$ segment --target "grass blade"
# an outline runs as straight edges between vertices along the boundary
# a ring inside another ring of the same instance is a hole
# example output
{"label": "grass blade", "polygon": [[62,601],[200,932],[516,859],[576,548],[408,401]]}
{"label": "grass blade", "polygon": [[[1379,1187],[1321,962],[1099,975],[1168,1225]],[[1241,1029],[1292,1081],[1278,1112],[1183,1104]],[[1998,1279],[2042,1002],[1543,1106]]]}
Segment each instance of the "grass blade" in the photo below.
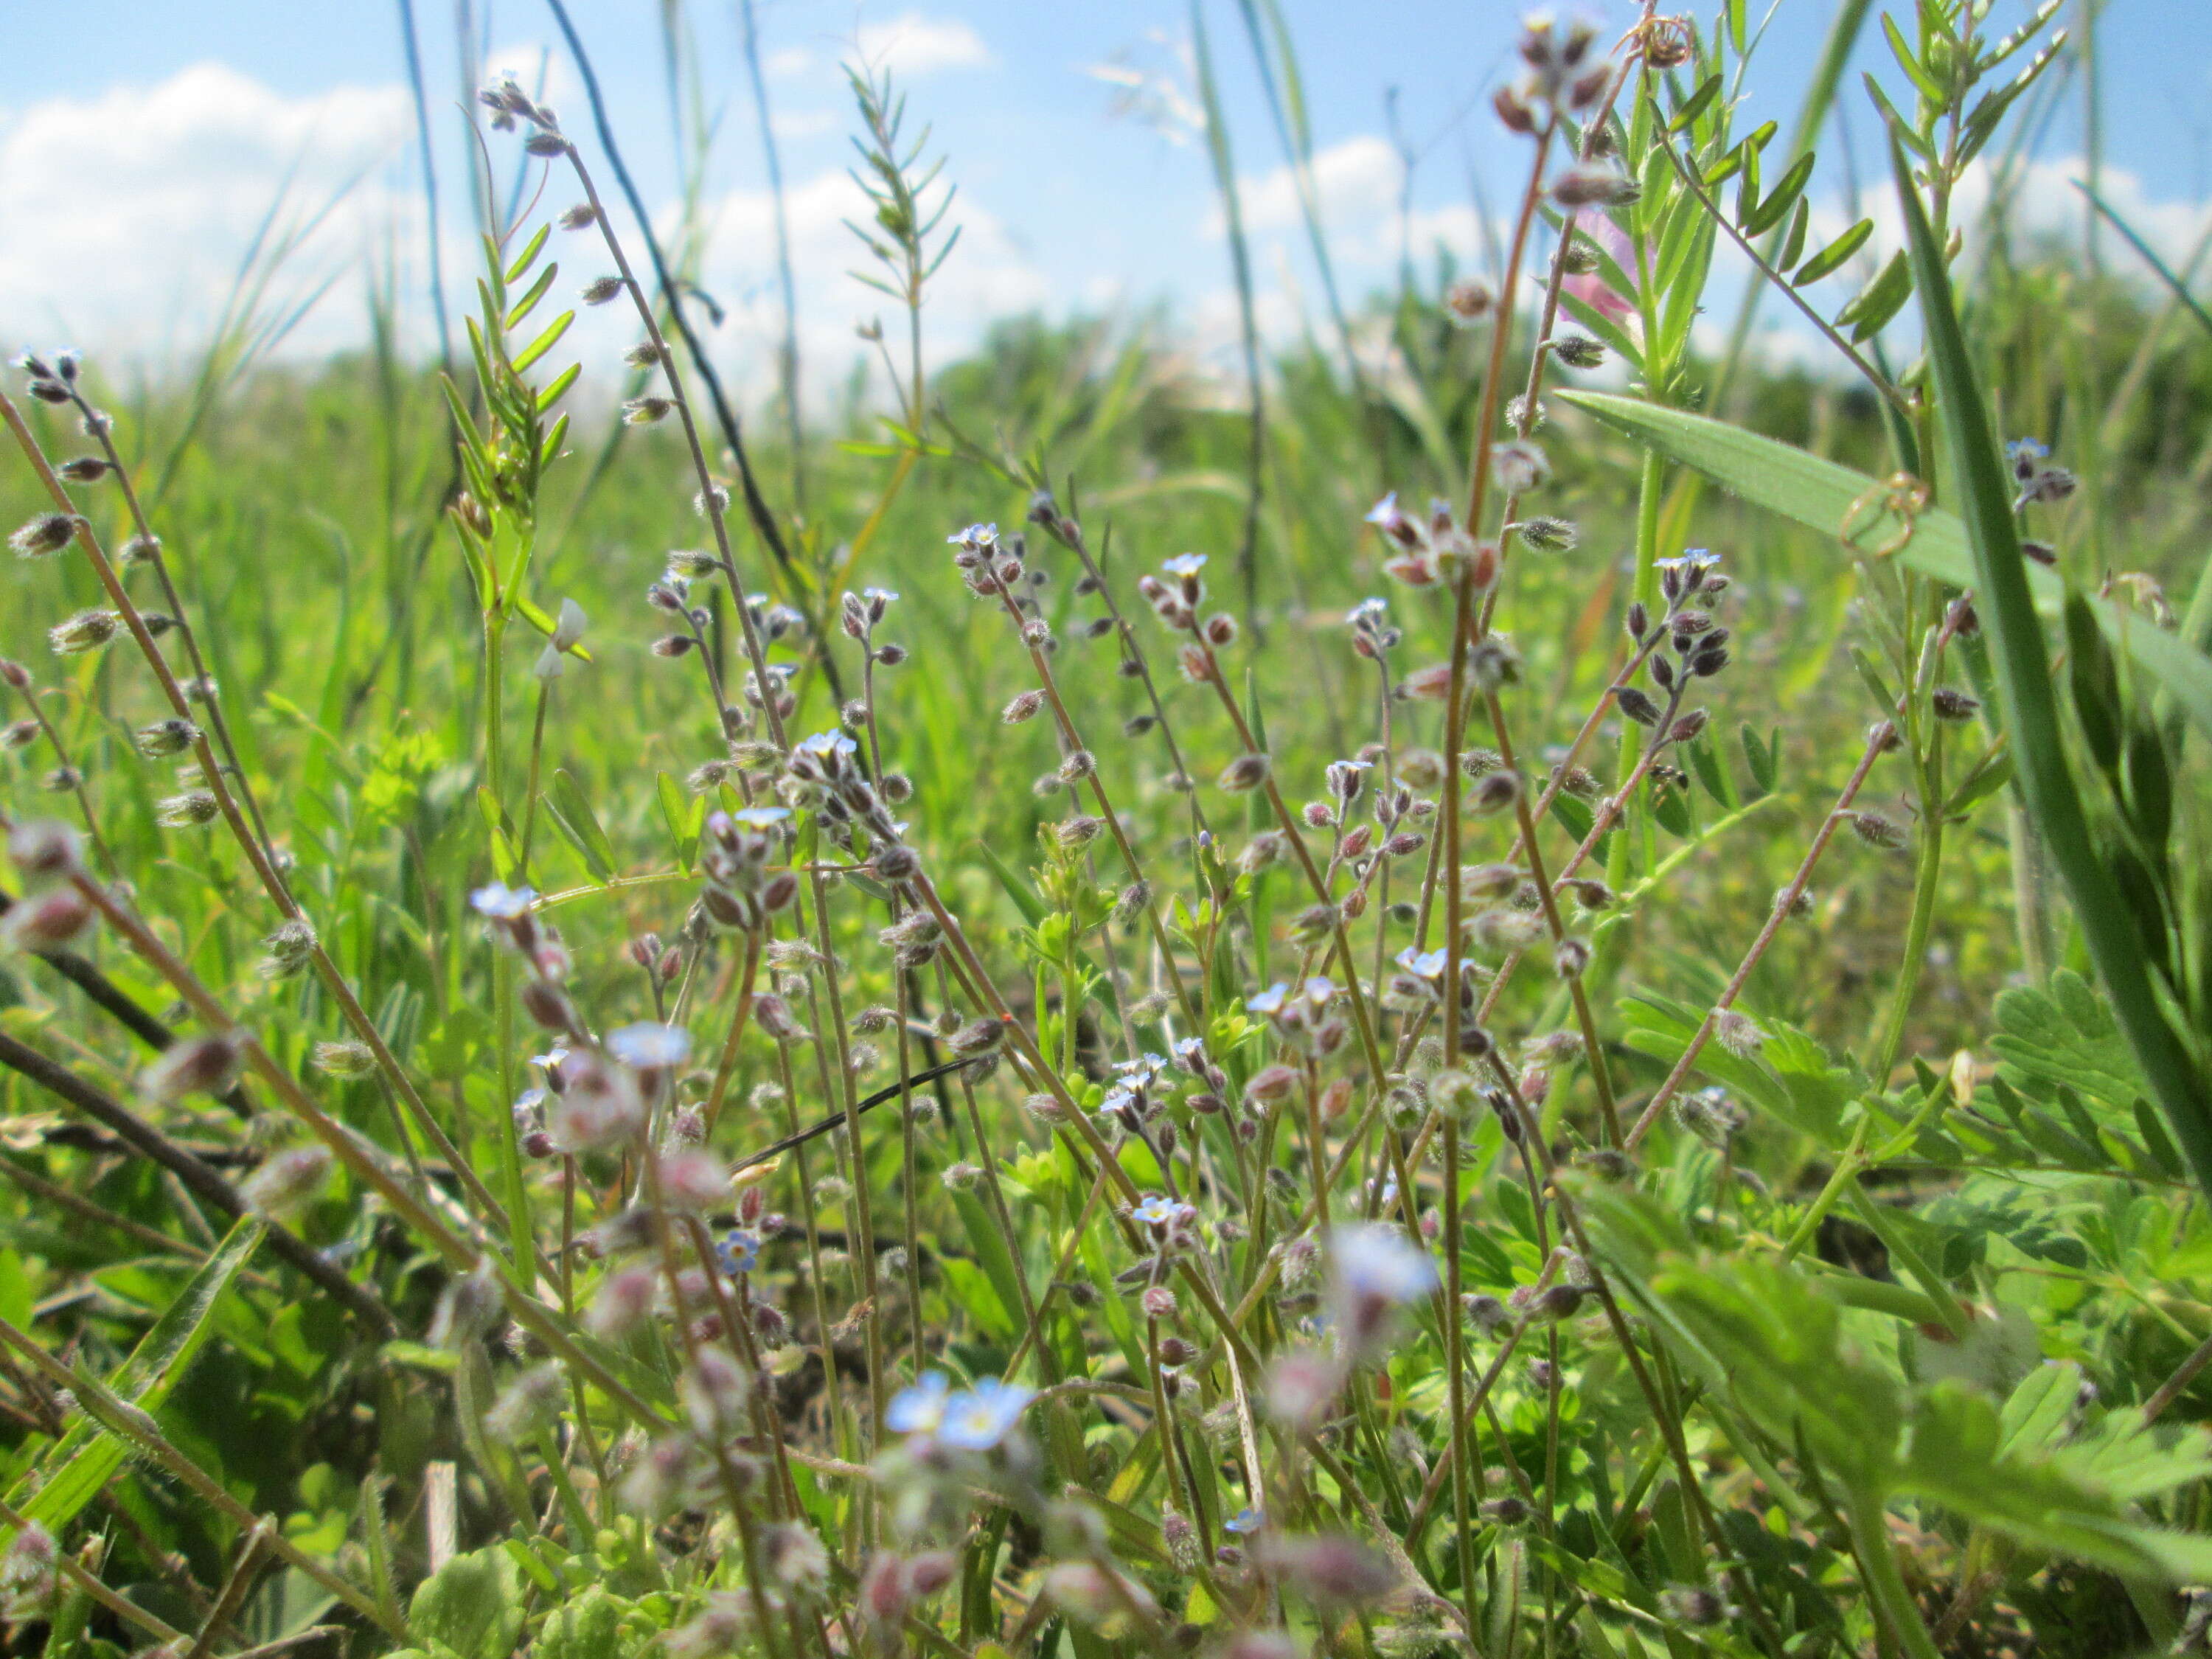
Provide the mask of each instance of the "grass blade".
{"label": "grass blade", "polygon": [[[1774,440],[1723,422],[1613,394],[1563,389],[1553,395],[1717,483],[1743,499],[1819,532],[1862,547],[1875,548],[1903,527],[1899,519],[1861,505],[1877,500],[1882,486],[1873,477]],[[2180,637],[2100,598],[2084,596],[2104,635],[2166,691],[2209,739],[2212,739],[2212,659]],[[1893,556],[1899,562],[1940,581],[1960,587],[1981,585],[1967,525],[1954,513],[1930,508],[1914,518],[1911,536]],[[2036,608],[2056,616],[2064,599],[2064,584],[2054,572],[2032,566],[2026,570],[2026,586]]]}
{"label": "grass blade", "polygon": [[[204,1343],[215,1305],[254,1253],[265,1231],[260,1220],[240,1218],[109,1380],[110,1390],[147,1412],[157,1410]],[[131,1453],[124,1442],[90,1416],[82,1415],[43,1460],[43,1484],[27,1495],[25,1489],[39,1473],[26,1475],[9,1498],[27,1516],[57,1534],[101,1492]]]}
{"label": "grass blade", "polygon": [[2004,708],[2021,794],[2069,891],[2090,954],[2112,1003],[2114,1013],[2202,1188],[2212,1194],[2212,1108],[2195,1060],[2165,1016],[2145,966],[2147,951],[2110,869],[2098,854],[2067,760],[2044,633],[2034,604],[2011,506],[2011,489],[1953,301],[1947,264],[1920,202],[1904,151],[1893,143],[1893,163],[1923,311],[1926,349],[1973,559],[1978,601]]}
{"label": "grass blade", "polygon": [[2093,187],[2077,179],[2073,183],[2087,198],[2096,211],[2106,219],[2150,266],[2181,304],[2209,334],[2212,334],[2212,315],[2190,293],[2185,283],[2174,273],[2129,223],[2118,216]]}

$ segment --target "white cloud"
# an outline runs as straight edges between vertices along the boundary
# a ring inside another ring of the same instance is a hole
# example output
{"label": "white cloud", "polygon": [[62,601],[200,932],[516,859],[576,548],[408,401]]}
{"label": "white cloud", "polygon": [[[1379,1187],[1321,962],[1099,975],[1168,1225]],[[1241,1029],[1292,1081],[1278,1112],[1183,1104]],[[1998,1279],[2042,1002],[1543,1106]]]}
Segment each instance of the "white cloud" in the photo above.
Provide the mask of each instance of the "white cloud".
{"label": "white cloud", "polygon": [[899,76],[916,77],[941,70],[990,67],[997,61],[983,38],[970,26],[963,21],[933,19],[911,9],[888,21],[861,24],[855,35],[855,49],[863,63],[888,69]]}
{"label": "white cloud", "polygon": [[[1401,158],[1387,140],[1375,134],[1361,134],[1316,152],[1310,164],[1314,194],[1322,226],[1331,233],[1370,228],[1373,222],[1395,212],[1402,175]],[[1239,179],[1239,203],[1246,230],[1254,234],[1297,229],[1303,222],[1297,179],[1287,163],[1261,177]],[[1224,222],[1217,216],[1212,226],[1215,234],[1221,234]]]}
{"label": "white cloud", "polygon": [[[867,200],[843,170],[829,170],[791,186],[785,200],[797,301],[800,355],[810,401],[819,403],[864,351],[854,326],[879,317],[895,342],[905,339],[896,302],[851,279],[851,271],[872,268],[868,253],[847,227],[847,220],[866,222]],[[718,357],[732,359],[735,377],[766,395],[773,384],[774,352],[782,327],[780,293],[775,276],[774,200],[765,190],[732,191],[708,206],[707,285],[728,313],[712,339]],[[994,216],[964,196],[951,217],[963,228],[959,245],[928,285],[923,316],[926,368],[971,347],[996,318],[1041,307],[1053,298],[1045,276]],[[893,355],[904,368],[903,346]]]}
{"label": "white cloud", "polygon": [[[410,124],[406,95],[398,86],[341,87],[312,97],[289,98],[220,64],[198,64],[150,88],[119,86],[90,97],[58,96],[28,106],[0,129],[0,327],[12,337],[71,337],[143,351],[202,341],[258,228],[282,198],[277,226],[299,227],[325,207],[330,212],[280,278],[277,293],[305,293],[341,264],[386,240],[418,236],[412,192],[392,187],[390,163],[401,154]],[[312,318],[293,344],[326,349],[337,340]],[[361,334],[357,313],[343,325],[353,339]]]}
{"label": "white cloud", "polygon": [[849,111],[830,106],[788,110],[775,109],[771,114],[771,124],[777,138],[787,140],[799,140],[819,137],[836,131],[848,121],[854,118]]}
{"label": "white cloud", "polygon": [[[347,88],[292,99],[227,67],[204,64],[153,87],[38,102],[0,125],[0,339],[45,344],[72,342],[156,364],[194,353],[206,343],[239,265],[272,203],[285,194],[289,224],[336,202],[281,273],[274,295],[301,298],[336,276],[335,289],[285,344],[300,356],[359,345],[367,331],[357,296],[368,256],[397,256],[403,305],[414,313],[409,337],[419,349],[431,344],[421,293],[422,219],[411,153],[412,112],[402,87]],[[879,315],[900,338],[894,304],[849,278],[868,257],[843,222],[868,218],[867,203],[842,168],[795,182],[786,196],[805,364],[813,395],[825,398],[863,351],[854,325]],[[738,190],[708,204],[702,285],[727,312],[709,343],[749,403],[770,396],[781,319],[772,198],[763,190]],[[932,283],[925,315],[925,345],[934,363],[971,346],[995,318],[1043,306],[1054,297],[1042,271],[994,215],[964,197],[951,218],[963,228],[961,243]],[[635,327],[623,307],[611,306],[581,315],[568,344],[590,368],[611,364]],[[451,293],[465,296],[474,250],[456,220],[447,228],[446,269]],[[580,240],[566,239],[559,297],[603,264]]]}
{"label": "white cloud", "polygon": [[886,21],[860,23],[852,35],[832,48],[819,51],[799,46],[775,50],[763,61],[764,75],[782,81],[802,80],[848,60],[910,80],[946,70],[990,68],[998,61],[982,36],[964,21],[934,18],[912,9]]}
{"label": "white cloud", "polygon": [[779,49],[769,53],[763,61],[763,73],[768,79],[789,80],[800,77],[811,70],[817,60],[814,53],[804,47],[792,46]]}

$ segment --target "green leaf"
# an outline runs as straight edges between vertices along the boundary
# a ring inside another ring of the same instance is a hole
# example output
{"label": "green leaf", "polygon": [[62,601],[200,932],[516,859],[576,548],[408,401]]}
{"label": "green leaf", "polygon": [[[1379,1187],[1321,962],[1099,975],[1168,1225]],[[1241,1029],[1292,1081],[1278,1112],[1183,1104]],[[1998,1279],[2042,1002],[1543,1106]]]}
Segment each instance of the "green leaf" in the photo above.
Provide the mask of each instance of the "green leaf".
{"label": "green leaf", "polygon": [[558,455],[569,428],[570,418],[568,413],[564,412],[558,416],[539,447],[537,461],[541,471],[549,466]]}
{"label": "green leaf", "polygon": [[2049,1450],[2029,1444],[2024,1433],[2008,1434],[2005,1415],[1984,1393],[1954,1383],[1942,1383],[1917,1401],[1898,1487],[2029,1547],[2063,1554],[2119,1574],[2176,1582],[2200,1576],[2212,1562],[2212,1540],[2141,1525],[2129,1519],[2124,1506],[2134,1497],[2198,1478],[2208,1468],[2201,1431],[2148,1432],[2114,1414],[2087,1443]]}
{"label": "green leaf", "polygon": [[463,1659],[508,1659],[522,1631],[525,1615],[521,1572],[506,1550],[495,1546],[455,1556],[416,1589],[410,1607],[410,1627],[434,1650],[441,1646]]}
{"label": "green leaf", "polygon": [[533,263],[547,241],[551,227],[551,221],[542,224],[512,264],[504,271],[502,280],[505,284],[511,285],[520,281]]}
{"label": "green leaf", "polygon": [[487,785],[478,785],[476,793],[476,799],[481,817],[491,836],[500,866],[502,871],[511,871],[518,860],[517,854],[507,827],[505,812]]}
{"label": "green leaf", "polygon": [[594,1584],[560,1604],[548,1614],[530,1650],[536,1659],[626,1659],[648,1638],[642,1631],[624,1633],[622,1622],[628,1606],[601,1585]]}
{"label": "green leaf", "polygon": [[1717,73],[1707,77],[1681,105],[1668,125],[1669,133],[1679,135],[1687,131],[1711,104],[1720,91],[1723,84],[1723,76]]}
{"label": "green leaf", "polygon": [[[1866,1079],[1852,1067],[1834,1066],[1818,1042],[1782,1021],[1761,1018],[1755,1022],[1769,1035],[1756,1060],[1737,1056],[1718,1043],[1709,1042],[1699,1051],[1696,1070],[1735,1093],[1774,1121],[1827,1144],[1836,1136],[1844,1108],[1865,1089]],[[1627,1046],[1668,1066],[1679,1060],[1702,1020],[1703,1010],[1645,993],[1624,1000],[1620,1006],[1632,1025],[1623,1036]]]}
{"label": "green leaf", "polygon": [[[210,1319],[220,1298],[253,1255],[265,1231],[262,1222],[248,1217],[238,1222],[106,1382],[110,1391],[149,1413],[157,1411],[210,1334]],[[12,1506],[58,1534],[94,1498],[124,1465],[131,1451],[123,1441],[88,1415],[82,1415],[9,1495]]]}
{"label": "green leaf", "polygon": [[502,328],[513,331],[534,310],[558,274],[559,266],[556,262],[548,264],[522,297],[508,310],[501,319]]}
{"label": "green leaf", "polygon": [[1801,258],[1809,230],[1810,207],[1808,199],[1801,197],[1791,216],[1790,225],[1771,263],[1779,270],[1786,270]]}
{"label": "green leaf", "polygon": [[1895,108],[1877,81],[1870,74],[1863,76],[1863,84],[1891,131],[1922,161],[1933,164],[1936,157],[1928,141],[1917,133]]}
{"label": "green leaf", "polygon": [[1809,150],[1798,157],[1775,186],[1758,205],[1742,227],[1747,234],[1753,237],[1763,235],[1780,223],[1794,206],[1797,205],[1812,172],[1815,157]]}
{"label": "green leaf", "polygon": [[1654,776],[1646,786],[1651,815],[1658,824],[1677,838],[1686,838],[1692,832],[1689,802],[1686,792]]}
{"label": "green leaf", "polygon": [[563,337],[573,323],[576,313],[573,309],[562,313],[524,348],[514,359],[513,366],[517,373],[525,372],[536,362]]}
{"label": "green leaf", "polygon": [[1577,1195],[1596,1252],[1616,1273],[1671,1349],[1718,1396],[1729,1400],[1770,1438],[1784,1445],[1800,1443],[1850,1488],[1879,1490],[1887,1484],[1896,1460],[1904,1402],[1895,1378],[1844,1340],[1840,1309],[1808,1276],[1765,1256],[1717,1260],[1695,1253],[1679,1221],[1655,1199],[1630,1190],[1583,1182]]}
{"label": "green leaf", "polygon": [[[1839,541],[1846,527],[1853,531],[1853,544],[1870,550],[1892,537],[1903,525],[1878,503],[1883,489],[1875,479],[1782,442],[1718,422],[1616,394],[1565,388],[1552,394],[1673,459],[1704,474],[1741,498]],[[2104,635],[2168,692],[2208,737],[2212,738],[2212,660],[2179,638],[2097,597],[2084,598]],[[1907,567],[1954,587],[1980,587],[1966,525],[1956,514],[1931,507],[1911,520],[1912,535],[1893,556]],[[2066,587],[2057,573],[2036,565],[2027,569],[2026,583],[2040,610],[2055,616],[2062,607]]]}
{"label": "green leaf", "polygon": [[1005,860],[988,842],[979,841],[976,845],[986,863],[1031,928],[1039,926],[1048,914],[1047,907],[1029,885]]}
{"label": "green leaf", "polygon": [[1872,281],[1840,311],[1834,320],[1838,329],[1849,327],[1853,343],[1863,343],[1892,321],[1911,294],[1912,270],[1902,252],[1893,255]]}
{"label": "green leaf", "polygon": [[1010,1335],[1019,1330],[1024,1303],[1018,1279],[1018,1267],[984,1200],[972,1189],[954,1189],[951,1195],[975,1256],[1004,1317],[1004,1330]]}
{"label": "green leaf", "polygon": [[556,769],[551,787],[542,798],[556,824],[583,858],[592,874],[603,884],[612,879],[617,870],[613,848],[580,786],[566,769]]}
{"label": "green leaf", "polygon": [[656,776],[658,802],[680,865],[687,874],[693,869],[699,834],[704,820],[704,798],[690,798],[666,771],[659,771]]}
{"label": "green leaf", "polygon": [[574,383],[580,372],[580,363],[572,364],[536,396],[535,409],[541,414],[550,409]]}
{"label": "green leaf", "polygon": [[1883,32],[1894,59],[1928,105],[1941,106],[1948,102],[1947,90],[1942,82],[1923,68],[1912,47],[1906,40],[1894,19],[1886,13],[1881,19]]}
{"label": "green leaf", "polygon": [[[1772,793],[1777,778],[1776,750],[1763,743],[1747,721],[1739,727],[1739,740],[1748,767],[1760,795]],[[1778,743],[1778,731],[1775,736]]]}
{"label": "green leaf", "polygon": [[1703,788],[1722,808],[1732,810],[1739,805],[1733,785],[1719,760],[1708,737],[1702,733],[1687,748],[1692,770]]}
{"label": "green leaf", "polygon": [[2116,666],[2081,594],[2071,591],[2066,595],[2063,614],[2068,651],[2068,676],[2070,701],[2094,761],[2109,776],[2118,774],[2122,750],[2122,729],[2125,720]]}
{"label": "green leaf", "polygon": [[1752,782],[1759,786],[1759,794],[1774,794],[1774,781],[1777,777],[1777,757],[1781,752],[1781,729],[1765,744],[1761,744],[1749,720],[1744,722],[1736,730],[1736,739],[1743,747],[1743,763],[1752,769]]}
{"label": "green leaf", "polygon": [[2003,788],[2011,780],[2013,769],[2009,749],[1996,749],[1979,760],[1960,781],[1944,805],[1945,817],[1958,817]]}
{"label": "green leaf", "polygon": [[1863,219],[1801,265],[1790,279],[1792,287],[1804,287],[1833,273],[1852,258],[1870,237],[1874,228],[1872,219]]}
{"label": "green leaf", "polygon": [[[2052,40],[2011,82],[1984,96],[1967,115],[1959,146],[1958,159],[1961,164],[1969,161],[1984,148],[2008,109],[2057,59],[2065,39],[2063,33]],[[1990,60],[1992,66],[2025,41],[2025,27],[2008,41],[2005,52]]]}
{"label": "green leaf", "polygon": [[[2011,504],[2012,489],[1952,298],[1948,275],[1902,150],[1893,146],[1893,169],[1920,292],[1929,372],[1972,550],[1973,583],[2013,745],[2021,795],[2068,888],[2086,942],[2124,1033],[2200,1183],[2212,1194],[2212,1102],[2190,1051],[2169,1024],[2150,981],[2144,942],[2091,835],[2068,761],[2044,636]],[[2130,635],[2155,635],[2186,653],[2180,641],[2139,625]]]}
{"label": "green leaf", "polygon": [[2017,986],[1999,993],[1991,1009],[1996,1028],[1988,1044],[2000,1061],[1999,1075],[2023,1095],[2039,1100],[2054,1100],[2060,1087],[2069,1088],[2115,1115],[2126,1114],[2146,1087],[2142,1075],[2106,1004],[2080,975],[2063,968],[2054,974],[2049,991]]}

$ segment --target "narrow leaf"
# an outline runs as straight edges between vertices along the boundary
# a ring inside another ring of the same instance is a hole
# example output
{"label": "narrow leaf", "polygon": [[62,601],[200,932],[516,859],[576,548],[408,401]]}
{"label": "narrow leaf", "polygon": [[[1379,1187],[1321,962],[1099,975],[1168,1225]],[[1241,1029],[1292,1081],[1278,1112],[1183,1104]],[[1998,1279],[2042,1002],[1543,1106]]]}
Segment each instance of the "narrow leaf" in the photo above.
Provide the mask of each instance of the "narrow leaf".
{"label": "narrow leaf", "polygon": [[[1615,394],[1566,389],[1553,394],[1752,502],[1838,541],[1869,551],[1904,527],[1881,504],[1883,490],[1878,480],[1781,442],[1719,422]],[[2094,595],[2083,599],[2106,638],[2160,684],[2209,738],[2212,738],[2212,660],[2177,636]],[[1899,563],[1958,588],[1978,586],[1966,526],[1954,514],[1931,507],[1911,520],[1911,534],[1893,554]],[[2036,565],[2027,571],[2027,583],[2039,609],[2054,616],[2060,611],[2065,588],[2056,573]]]}
{"label": "narrow leaf", "polygon": [[2011,503],[2012,490],[1951,295],[1949,276],[1901,149],[1893,144],[1893,167],[1920,291],[1929,362],[1972,549],[1977,597],[2006,714],[2021,793],[2069,891],[2082,933],[2118,1023],[2203,1188],[2212,1194],[2212,1106],[2188,1050],[2166,1018],[2148,977],[2144,945],[2106,863],[2098,854],[2068,762],[2044,631],[2038,617]]}

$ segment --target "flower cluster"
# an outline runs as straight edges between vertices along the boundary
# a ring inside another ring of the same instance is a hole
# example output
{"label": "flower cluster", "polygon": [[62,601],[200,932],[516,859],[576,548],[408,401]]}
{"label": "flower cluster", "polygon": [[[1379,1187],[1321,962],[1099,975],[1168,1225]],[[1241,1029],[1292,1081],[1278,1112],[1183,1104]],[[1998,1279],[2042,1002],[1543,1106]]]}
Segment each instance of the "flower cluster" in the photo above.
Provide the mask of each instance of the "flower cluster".
{"label": "flower cluster", "polygon": [[1000,1447],[1018,1429],[1024,1413],[1036,1395],[1034,1389],[996,1378],[982,1379],[968,1389],[955,1391],[943,1371],[927,1370],[914,1384],[896,1395],[885,1407],[884,1425],[910,1439],[963,1452],[983,1453]]}

